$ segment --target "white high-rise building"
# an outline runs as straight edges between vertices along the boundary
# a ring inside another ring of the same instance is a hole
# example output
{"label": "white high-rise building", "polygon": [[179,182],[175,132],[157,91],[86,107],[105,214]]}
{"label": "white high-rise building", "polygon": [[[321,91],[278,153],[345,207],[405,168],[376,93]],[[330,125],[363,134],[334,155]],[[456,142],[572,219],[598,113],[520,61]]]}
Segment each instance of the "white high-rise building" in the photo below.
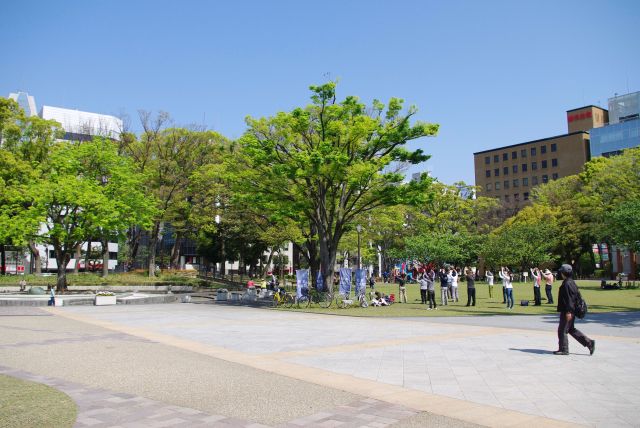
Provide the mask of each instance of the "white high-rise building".
{"label": "white high-rise building", "polygon": [[36,105],[34,97],[25,92],[20,91],[16,93],[10,93],[8,98],[13,100],[17,102],[24,111],[27,116],[36,116],[37,112]]}
{"label": "white high-rise building", "polygon": [[123,124],[121,119],[114,116],[82,111],[43,105],[39,116],[48,120],[54,120],[60,123],[65,132],[65,140],[84,141],[89,140],[95,136],[100,136],[115,139],[119,139]]}

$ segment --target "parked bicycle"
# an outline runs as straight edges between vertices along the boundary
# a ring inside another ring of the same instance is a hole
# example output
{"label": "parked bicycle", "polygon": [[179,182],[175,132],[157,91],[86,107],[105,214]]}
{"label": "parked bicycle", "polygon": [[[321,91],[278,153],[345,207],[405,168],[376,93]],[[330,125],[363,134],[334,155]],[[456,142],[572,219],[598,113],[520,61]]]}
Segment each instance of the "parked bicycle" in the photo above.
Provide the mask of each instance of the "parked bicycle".
{"label": "parked bicycle", "polygon": [[309,290],[305,290],[306,292],[301,297],[297,299],[297,303],[298,307],[302,308],[302,307],[306,308],[310,307],[311,303],[314,303],[325,309],[330,307],[332,303],[333,299],[333,294],[329,292],[323,292],[313,289]]}
{"label": "parked bicycle", "polygon": [[281,305],[287,308],[291,308],[293,305],[295,300],[292,294],[285,291],[281,286],[273,295],[273,308]]}

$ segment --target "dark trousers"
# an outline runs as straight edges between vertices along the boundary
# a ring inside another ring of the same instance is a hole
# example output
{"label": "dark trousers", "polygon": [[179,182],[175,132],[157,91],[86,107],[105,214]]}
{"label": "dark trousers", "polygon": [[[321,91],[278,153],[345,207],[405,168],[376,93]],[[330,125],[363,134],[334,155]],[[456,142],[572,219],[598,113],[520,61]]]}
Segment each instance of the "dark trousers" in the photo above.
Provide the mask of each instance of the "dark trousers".
{"label": "dark trousers", "polygon": [[[569,352],[569,350],[567,333],[584,346],[587,347],[591,344],[591,340],[581,332],[574,327],[575,318],[572,313],[561,312],[558,329],[559,351]],[[570,315],[569,320],[567,320],[567,315]]]}
{"label": "dark trousers", "polygon": [[555,303],[554,302],[553,300],[552,289],[552,285],[547,285],[549,284],[545,285],[545,291],[548,303],[551,304]]}
{"label": "dark trousers", "polygon": [[427,302],[427,290],[425,289],[420,289],[421,298],[421,302],[422,304],[426,304]]}
{"label": "dark trousers", "polygon": [[469,305],[475,306],[476,304],[476,289],[474,288],[467,288],[468,298],[467,302],[467,306],[471,306]]}
{"label": "dark trousers", "polygon": [[502,288],[503,294],[503,302],[502,302],[503,304],[506,303],[507,297],[507,293],[506,288],[503,284]]}
{"label": "dark trousers", "polygon": [[427,295],[428,295],[429,307],[430,308],[435,309],[436,307],[435,294],[435,290],[428,290]]}
{"label": "dark trousers", "polygon": [[541,296],[540,287],[533,287],[534,292],[534,296],[535,306],[537,306],[541,305]]}

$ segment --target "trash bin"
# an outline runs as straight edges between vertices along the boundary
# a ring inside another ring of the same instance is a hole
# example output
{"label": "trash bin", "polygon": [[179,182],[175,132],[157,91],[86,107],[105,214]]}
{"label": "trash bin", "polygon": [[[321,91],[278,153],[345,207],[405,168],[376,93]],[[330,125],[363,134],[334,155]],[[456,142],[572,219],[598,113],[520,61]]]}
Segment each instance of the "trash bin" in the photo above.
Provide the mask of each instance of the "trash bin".
{"label": "trash bin", "polygon": [[224,289],[219,289],[217,292],[216,296],[216,300],[219,301],[227,301],[228,299],[228,290]]}

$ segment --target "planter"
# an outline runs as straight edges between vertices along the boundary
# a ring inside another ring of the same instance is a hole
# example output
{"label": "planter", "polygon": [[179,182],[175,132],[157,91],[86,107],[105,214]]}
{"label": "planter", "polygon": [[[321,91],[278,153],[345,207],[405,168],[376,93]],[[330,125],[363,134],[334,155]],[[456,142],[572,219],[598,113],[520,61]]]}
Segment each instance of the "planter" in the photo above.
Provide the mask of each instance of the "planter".
{"label": "planter", "polygon": [[101,296],[97,295],[96,297],[95,295],[95,304],[96,306],[109,305],[115,305],[116,303],[116,296]]}

